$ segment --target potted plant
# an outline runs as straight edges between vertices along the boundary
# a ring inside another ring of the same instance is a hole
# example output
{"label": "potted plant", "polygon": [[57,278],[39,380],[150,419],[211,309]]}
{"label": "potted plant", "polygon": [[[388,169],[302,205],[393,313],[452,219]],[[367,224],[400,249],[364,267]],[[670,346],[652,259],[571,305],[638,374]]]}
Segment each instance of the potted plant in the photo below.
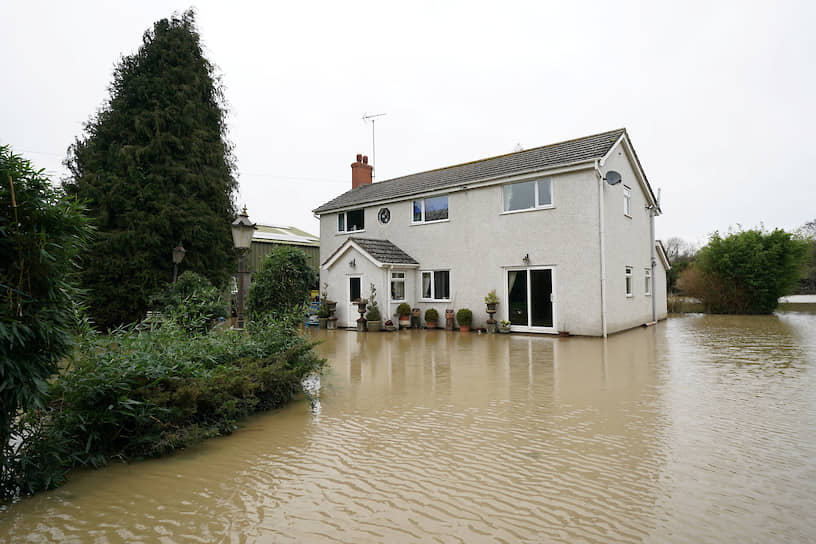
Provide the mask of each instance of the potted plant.
{"label": "potted plant", "polygon": [[393,321],[391,320],[387,320],[384,325],[386,331],[394,331],[396,330],[396,326],[395,326]]}
{"label": "potted plant", "polygon": [[511,330],[511,322],[506,320],[501,320],[499,323],[499,332],[505,334],[510,332]]}
{"label": "potted plant", "polygon": [[327,306],[324,304],[320,306],[317,315],[319,324],[319,328],[323,329],[327,329],[327,324],[330,313]]}
{"label": "potted plant", "polygon": [[460,332],[468,332],[472,323],[472,311],[466,308],[462,308],[456,312],[456,320],[459,324],[460,328]]}
{"label": "potted plant", "polygon": [[483,298],[487,306],[487,311],[490,315],[496,311],[496,307],[499,301],[499,299],[496,293],[495,289],[493,289]]}
{"label": "potted plant", "polygon": [[397,313],[399,317],[399,325],[401,329],[410,327],[410,322],[411,308],[409,304],[402,302],[397,308]]}
{"label": "potted plant", "polygon": [[424,316],[427,328],[431,329],[435,329],[437,326],[439,316],[437,310],[433,309],[434,308],[430,308],[426,311]]}
{"label": "potted plant", "polygon": [[333,312],[336,311],[337,302],[328,299],[327,289],[329,284],[325,281],[323,285],[323,290],[321,294],[321,301],[326,307],[329,313],[329,317],[332,317]]}
{"label": "potted plant", "polygon": [[354,302],[358,307],[358,312],[362,314],[364,314],[368,303],[368,299],[361,298]]}
{"label": "potted plant", "polygon": [[372,305],[368,310],[366,314],[367,326],[369,332],[378,331],[380,330],[382,325],[381,316],[379,309],[376,305]]}
{"label": "potted plant", "polygon": [[369,295],[370,306],[366,314],[367,326],[367,331],[379,331],[381,328],[382,319],[376,298],[376,289],[374,283],[370,283],[370,297]]}

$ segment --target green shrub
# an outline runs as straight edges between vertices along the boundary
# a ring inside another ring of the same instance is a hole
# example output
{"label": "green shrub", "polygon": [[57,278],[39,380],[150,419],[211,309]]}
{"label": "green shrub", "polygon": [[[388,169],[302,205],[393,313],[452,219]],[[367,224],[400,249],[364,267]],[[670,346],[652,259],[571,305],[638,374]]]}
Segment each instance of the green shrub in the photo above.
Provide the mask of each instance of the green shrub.
{"label": "green shrub", "polygon": [[376,298],[376,288],[374,283],[370,283],[370,292],[368,300],[368,308],[366,314],[366,320],[371,321],[381,321],[381,315]]}
{"label": "green shrub", "polygon": [[90,229],[78,203],[53,187],[43,173],[34,169],[30,162],[12,153],[8,146],[0,146],[0,497],[8,494],[9,466],[17,458],[9,446],[10,439],[19,439],[19,433],[14,424],[20,410],[39,406],[48,379],[57,371],[57,364],[71,347],[75,327],[81,323],[76,319],[82,309],[76,275],[80,253],[84,248]]}
{"label": "green shrub", "polygon": [[796,238],[780,229],[770,232],[754,229],[735,233],[723,238],[717,233],[712,234],[707,245],[700,250],[695,263],[683,272],[677,284],[686,295],[700,299],[706,312],[730,314],[770,314],[777,307],[779,298],[792,292],[803,272],[803,267],[808,257],[810,242]]}
{"label": "green shrub", "polygon": [[456,320],[460,326],[467,326],[469,327],[472,323],[473,318],[472,311],[466,308],[462,308],[456,312]]}
{"label": "green shrub", "polygon": [[274,249],[263,262],[260,271],[254,275],[250,289],[247,304],[249,314],[254,317],[270,314],[277,315],[290,313],[297,307],[305,305],[308,301],[311,288],[318,282],[314,271],[308,263],[306,255],[302,250],[286,246],[281,246]]}
{"label": "green shrub", "polygon": [[397,314],[401,317],[406,317],[410,316],[411,312],[411,308],[409,304],[408,304],[404,302],[400,304],[399,304],[397,308]]}
{"label": "green shrub", "polygon": [[116,330],[110,335],[86,334],[66,370],[52,383],[47,396],[47,408],[29,419],[19,434],[27,436],[15,453],[13,479],[20,490],[29,493],[58,485],[67,470],[77,467],[99,467],[114,459],[129,460],[162,455],[184,447],[200,439],[232,433],[239,419],[254,412],[281,406],[302,388],[302,380],[311,374],[321,372],[325,364],[312,349],[314,345],[289,325],[299,319],[251,322],[246,333],[238,332],[212,333],[191,337],[171,321],[156,329],[135,326]]}
{"label": "green shrub", "polygon": [[425,311],[424,317],[426,322],[438,322],[439,315],[437,311],[438,310],[432,309],[434,308],[430,308]]}
{"label": "green shrub", "polygon": [[208,279],[191,271],[187,271],[180,275],[175,283],[171,283],[161,294],[152,298],[151,304],[154,309],[160,311],[163,315],[172,320],[190,334],[200,334],[208,331],[219,318],[227,316],[226,307],[222,292],[213,286]]}

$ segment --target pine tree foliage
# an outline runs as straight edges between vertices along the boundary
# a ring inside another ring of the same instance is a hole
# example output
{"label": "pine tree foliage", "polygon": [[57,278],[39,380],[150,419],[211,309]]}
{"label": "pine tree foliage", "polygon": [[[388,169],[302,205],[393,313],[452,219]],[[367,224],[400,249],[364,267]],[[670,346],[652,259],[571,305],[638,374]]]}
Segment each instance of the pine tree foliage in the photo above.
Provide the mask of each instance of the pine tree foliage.
{"label": "pine tree foliage", "polygon": [[157,22],[144,35],[142,45],[135,54],[123,57],[116,67],[108,101],[86,125],[83,135],[71,146],[66,164],[72,175],[64,184],[66,191],[84,201],[99,233],[84,260],[83,285],[89,291],[91,315],[99,327],[109,327],[143,318],[150,296],[158,292],[172,277],[171,249],[181,241],[187,250],[181,269],[199,272],[217,286],[223,286],[234,266],[230,228],[235,212],[233,195],[236,185],[232,148],[226,137],[226,112],[221,85],[203,51],[192,10]]}

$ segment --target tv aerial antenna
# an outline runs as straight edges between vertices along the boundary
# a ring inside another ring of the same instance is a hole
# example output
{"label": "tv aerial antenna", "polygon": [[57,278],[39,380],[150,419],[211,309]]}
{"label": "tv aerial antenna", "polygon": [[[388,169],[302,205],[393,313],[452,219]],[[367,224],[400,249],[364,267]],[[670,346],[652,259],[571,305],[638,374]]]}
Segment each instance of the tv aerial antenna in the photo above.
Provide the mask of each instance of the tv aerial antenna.
{"label": "tv aerial antenna", "polygon": [[386,116],[386,113],[379,113],[377,114],[372,114],[370,115],[364,114],[362,118],[363,122],[371,122],[372,130],[372,182],[374,179],[375,167],[376,163],[375,158],[375,122],[378,117]]}

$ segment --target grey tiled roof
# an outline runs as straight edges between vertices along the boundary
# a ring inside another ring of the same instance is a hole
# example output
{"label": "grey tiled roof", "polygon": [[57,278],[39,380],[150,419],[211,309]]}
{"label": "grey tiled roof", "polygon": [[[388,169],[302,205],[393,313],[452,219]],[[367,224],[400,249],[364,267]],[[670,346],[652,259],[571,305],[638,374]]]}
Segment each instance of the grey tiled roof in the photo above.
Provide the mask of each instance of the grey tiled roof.
{"label": "grey tiled roof", "polygon": [[381,263],[390,264],[418,264],[418,262],[389,240],[350,237],[348,240],[355,242],[364,250]]}
{"label": "grey tiled roof", "polygon": [[531,149],[467,163],[410,175],[371,184],[364,185],[346,192],[312,211],[318,214],[341,208],[383,200],[404,198],[411,195],[455,186],[496,177],[534,171],[603,157],[624,132],[625,128]]}

